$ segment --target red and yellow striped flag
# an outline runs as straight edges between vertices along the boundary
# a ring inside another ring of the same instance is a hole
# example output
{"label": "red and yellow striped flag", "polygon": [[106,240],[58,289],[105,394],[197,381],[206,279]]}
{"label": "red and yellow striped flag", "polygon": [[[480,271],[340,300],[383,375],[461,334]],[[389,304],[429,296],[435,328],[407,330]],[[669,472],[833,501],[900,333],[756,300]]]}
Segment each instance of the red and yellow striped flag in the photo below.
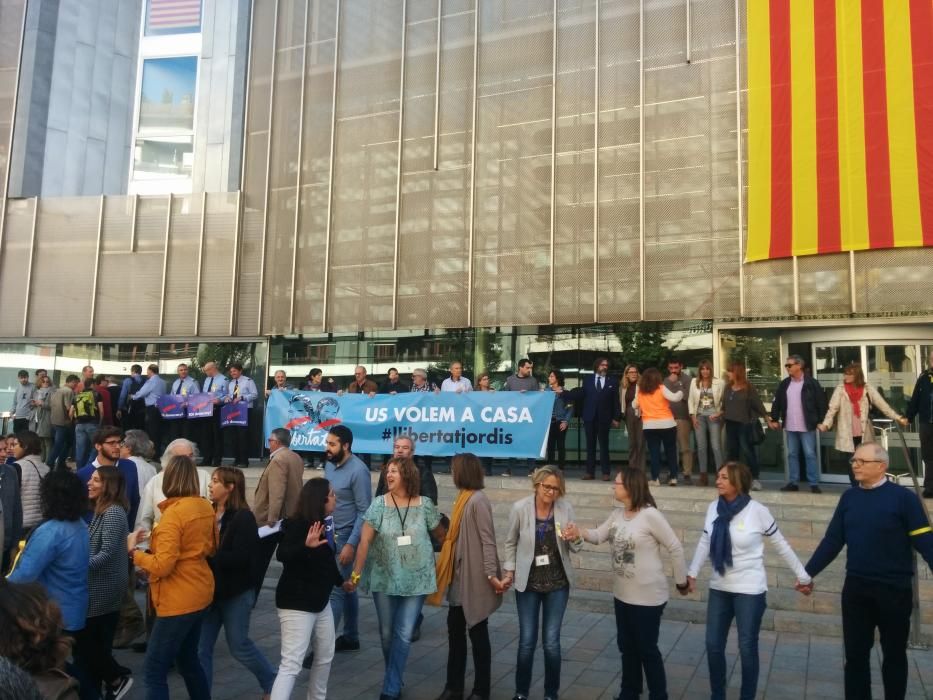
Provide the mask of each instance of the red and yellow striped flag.
{"label": "red and yellow striped flag", "polygon": [[748,234],[746,259],[750,261],[853,250],[933,245],[933,0],[748,0]]}

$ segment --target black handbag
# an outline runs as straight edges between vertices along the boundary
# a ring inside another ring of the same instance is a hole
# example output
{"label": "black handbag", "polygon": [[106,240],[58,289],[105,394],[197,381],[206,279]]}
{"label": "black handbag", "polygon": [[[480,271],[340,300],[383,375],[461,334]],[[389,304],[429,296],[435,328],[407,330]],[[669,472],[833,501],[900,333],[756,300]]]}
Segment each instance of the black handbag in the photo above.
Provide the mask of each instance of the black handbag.
{"label": "black handbag", "polygon": [[749,442],[754,445],[759,445],[763,443],[766,437],[764,429],[759,419],[755,418],[749,426]]}

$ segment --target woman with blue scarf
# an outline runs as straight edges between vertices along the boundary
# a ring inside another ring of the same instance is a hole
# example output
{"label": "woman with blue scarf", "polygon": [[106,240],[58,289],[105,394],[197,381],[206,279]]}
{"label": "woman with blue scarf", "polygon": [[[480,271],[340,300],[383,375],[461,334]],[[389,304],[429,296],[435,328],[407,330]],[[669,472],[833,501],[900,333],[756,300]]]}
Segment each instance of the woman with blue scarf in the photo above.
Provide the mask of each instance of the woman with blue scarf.
{"label": "woman with blue scarf", "polygon": [[740,700],[752,700],[756,696],[759,671],[758,637],[766,605],[767,577],[764,565],[764,540],[768,538],[791,570],[797,575],[797,589],[809,595],[811,588],[811,578],[779,530],[775,520],[765,506],[749,497],[753,477],[748,466],[730,460],[719,469],[716,480],[719,498],[710,504],[706,516],[704,529],[688,572],[689,590],[694,591],[697,576],[708,556],[711,560],[712,571],[708,601],[706,643],[712,700],[723,700],[726,696],[726,669],[725,646],[733,617],[736,622],[742,674]]}

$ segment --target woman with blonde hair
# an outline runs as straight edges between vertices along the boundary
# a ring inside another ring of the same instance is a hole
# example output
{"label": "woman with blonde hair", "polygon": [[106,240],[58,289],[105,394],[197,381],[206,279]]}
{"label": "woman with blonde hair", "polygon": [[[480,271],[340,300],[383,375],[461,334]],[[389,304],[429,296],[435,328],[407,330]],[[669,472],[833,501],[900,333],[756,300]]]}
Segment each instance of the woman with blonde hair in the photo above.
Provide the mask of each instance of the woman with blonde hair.
{"label": "woman with blonde hair", "polygon": [[276,673],[271,665],[249,636],[250,616],[255,603],[255,583],[258,571],[260,541],[256,520],[247,502],[243,470],[230,467],[217,467],[212,473],[209,488],[219,528],[217,552],[207,560],[214,578],[214,595],[203,619],[199,643],[199,658],[207,680],[208,688],[212,688],[213,651],[220,629],[224,628],[227,644],[231,655],[254,675],[265,697],[271,692]]}
{"label": "woman with blonde hair", "polygon": [[535,649],[537,645],[539,624],[542,628],[542,643],[544,654],[544,695],[546,699],[557,700],[560,683],[561,661],[560,630],[574,576],[569,552],[580,550],[582,543],[565,539],[561,531],[561,526],[575,521],[573,508],[563,497],[566,489],[563,474],[555,465],[543,465],[532,474],[533,494],[513,504],[510,514],[503,567],[503,587],[514,586],[520,633],[515,678],[515,699],[527,700],[531,684]]}
{"label": "woman with blonde hair", "polygon": [[470,452],[454,455],[451,464],[451,474],[458,493],[453,509],[448,534],[436,564],[437,592],[428,597],[427,603],[440,606],[446,590],[449,605],[447,619],[449,646],[445,689],[437,700],[459,700],[463,698],[467,656],[466,639],[468,633],[473,650],[474,681],[469,700],[488,700],[491,692],[491,650],[487,619],[501,604],[501,595],[507,588],[500,578],[500,574],[491,503],[483,492],[484,485],[483,470],[480,460]]}
{"label": "woman with blonde hair", "polygon": [[170,459],[163,473],[162,490],[166,498],[157,506],[163,515],[149,536],[149,551],[136,550],[136,544],[148,534],[140,528],[127,537],[127,548],[135,565],[149,574],[149,593],[156,617],[147,647],[144,676],[148,700],[165,700],[169,698],[167,676],[173,661],[184,680],[189,696],[194,700],[210,698],[210,689],[198,655],[202,621],[206,610],[213,600],[214,578],[207,560],[216,551],[217,535],[214,510],[205,498],[201,498],[198,474],[193,458],[177,455]]}
{"label": "woman with blonde hair", "polygon": [[[363,529],[350,579],[343,585],[347,592],[353,592],[358,584],[372,593],[377,615],[385,665],[385,672],[380,700],[396,700],[400,696],[404,670],[409,653],[414,629],[426,597],[437,590],[433,547],[430,534],[442,542],[446,534],[435,504],[428,498],[420,496],[420,481],[418,468],[411,458],[394,458],[384,465],[387,493],[374,499],[364,517]],[[371,548],[374,556],[368,557]]]}
{"label": "woman with blonde hair", "polygon": [[[817,427],[820,432],[827,432],[836,424],[835,440],[834,445],[836,450],[845,453],[850,458],[860,444],[874,441],[873,428],[870,415],[871,408],[876,408],[889,418],[904,426],[908,425],[907,419],[896,412],[884,399],[876,389],[867,383],[860,364],[852,362],[844,369],[843,382],[835,387],[825,417]],[[857,485],[850,465],[849,477],[852,487]]]}
{"label": "woman with blonde hair", "polygon": [[699,362],[697,375],[691,382],[688,400],[688,409],[693,423],[700,466],[699,482],[701,486],[708,486],[709,464],[708,450],[712,448],[714,465],[713,474],[717,472],[723,461],[721,446],[721,407],[724,382],[713,374],[713,366],[709,360],[705,359]]}
{"label": "woman with blonde hair", "polygon": [[734,461],[744,458],[752,475],[751,491],[761,490],[759,478],[760,469],[757,453],[757,446],[760,441],[755,424],[759,422],[759,417],[767,420],[769,416],[755,387],[748,382],[745,363],[738,361],[731,363],[727,372],[727,381],[722,398],[722,415],[725,424],[727,443],[727,459]]}
{"label": "woman with blonde hair", "polygon": [[638,410],[632,405],[636,396],[640,373],[637,366],[632,363],[625,367],[620,388],[620,403],[625,423],[628,440],[628,465],[644,470],[645,466],[645,443],[641,420]]}

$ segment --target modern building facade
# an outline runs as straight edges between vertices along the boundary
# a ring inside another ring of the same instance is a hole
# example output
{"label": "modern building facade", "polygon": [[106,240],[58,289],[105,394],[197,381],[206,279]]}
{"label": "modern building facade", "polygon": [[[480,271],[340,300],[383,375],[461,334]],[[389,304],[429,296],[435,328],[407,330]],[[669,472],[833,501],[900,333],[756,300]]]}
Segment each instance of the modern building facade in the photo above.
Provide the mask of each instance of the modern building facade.
{"label": "modern building facade", "polygon": [[[280,368],[302,377],[312,365],[344,378],[358,362],[375,374],[427,365],[439,372],[454,358],[464,358],[469,370],[504,377],[523,355],[578,377],[599,353],[610,353],[618,370],[627,359],[648,365],[677,352],[691,365],[708,356],[721,368],[734,355],[747,358],[755,381],[768,393],[781,375],[782,355],[800,351],[829,388],[840,380],[843,364],[856,358],[895,404],[903,404],[933,342],[930,248],[865,251],[747,263],[745,0],[87,0],[0,0],[0,366],[0,394],[21,366],[70,371],[89,362],[119,376],[134,361],[163,360],[169,373],[179,358],[246,357],[258,378]],[[764,459],[777,463],[780,445],[771,438]],[[843,472],[826,448],[825,473]]]}

